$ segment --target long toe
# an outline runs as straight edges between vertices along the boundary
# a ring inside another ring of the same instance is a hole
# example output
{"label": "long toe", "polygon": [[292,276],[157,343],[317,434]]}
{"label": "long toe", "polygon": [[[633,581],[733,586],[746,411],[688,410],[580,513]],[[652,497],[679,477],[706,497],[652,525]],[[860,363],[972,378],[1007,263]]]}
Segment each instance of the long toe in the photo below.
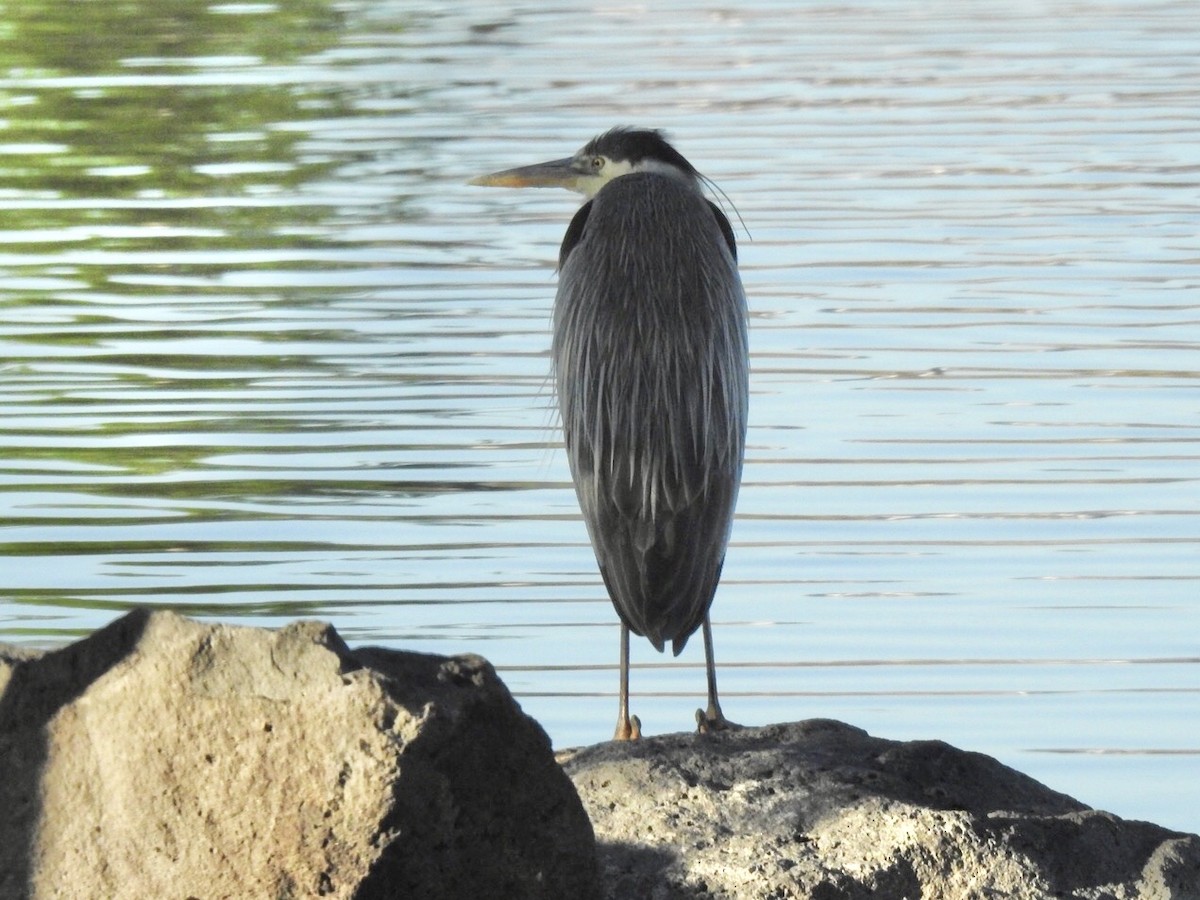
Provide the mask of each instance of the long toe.
{"label": "long toe", "polygon": [[641,726],[640,719],[635,715],[625,718],[619,719],[614,735],[614,740],[620,741],[637,740],[641,739]]}
{"label": "long toe", "polygon": [[706,711],[698,708],[696,714],[697,732],[701,734],[739,729],[744,727],[727,719],[719,709]]}

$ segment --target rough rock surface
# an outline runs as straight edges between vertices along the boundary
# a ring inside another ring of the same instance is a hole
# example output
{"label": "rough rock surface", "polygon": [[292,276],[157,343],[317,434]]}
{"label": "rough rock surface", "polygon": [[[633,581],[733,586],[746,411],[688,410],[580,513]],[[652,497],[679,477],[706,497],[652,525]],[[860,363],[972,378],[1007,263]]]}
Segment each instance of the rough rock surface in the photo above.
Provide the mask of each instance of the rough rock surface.
{"label": "rough rock surface", "polygon": [[172,614],[134,612],[72,646],[42,655],[0,647],[0,898],[351,898],[589,898],[597,888],[594,838],[577,796],[554,759],[544,732],[518,708],[489,665],[478,656],[449,658],[371,649],[351,652],[328,625],[300,622],[277,632],[198,623]]}
{"label": "rough rock surface", "polygon": [[1200,838],[1095,811],[983,755],[961,751],[941,742],[899,743],[871,737],[862,730],[834,721],[817,720],[708,735],[664,735],[633,744],[604,744],[559,755],[590,813],[600,847],[601,877],[607,898],[763,900],[866,900],[1039,900],[1058,897],[1079,900],[1200,900]]}
{"label": "rough rock surface", "polygon": [[[631,744],[604,744],[562,754],[581,801],[550,753],[548,738],[516,705],[485,660],[368,649],[350,651],[329,625],[301,622],[277,632],[197,623],[169,613],[135,612],[71,647],[45,654],[0,646],[0,899],[133,897],[228,898],[387,897],[578,900],[789,900],[1000,900],[1200,900],[1200,838],[1097,812],[988,758],[937,742],[891,743],[839,722],[813,721],[707,735],[666,735]],[[600,871],[591,826],[600,839]]]}

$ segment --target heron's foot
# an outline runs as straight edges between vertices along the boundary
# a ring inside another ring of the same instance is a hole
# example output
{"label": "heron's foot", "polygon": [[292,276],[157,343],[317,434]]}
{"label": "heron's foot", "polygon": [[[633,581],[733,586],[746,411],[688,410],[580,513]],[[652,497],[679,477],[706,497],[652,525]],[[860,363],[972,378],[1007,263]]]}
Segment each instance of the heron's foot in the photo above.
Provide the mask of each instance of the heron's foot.
{"label": "heron's foot", "polygon": [[641,737],[641,726],[640,719],[635,715],[631,716],[621,717],[618,722],[613,739],[617,741],[626,741],[639,740]]}
{"label": "heron's foot", "polygon": [[740,729],[742,726],[725,718],[719,707],[711,707],[706,711],[698,708],[696,712],[697,732],[703,734]]}

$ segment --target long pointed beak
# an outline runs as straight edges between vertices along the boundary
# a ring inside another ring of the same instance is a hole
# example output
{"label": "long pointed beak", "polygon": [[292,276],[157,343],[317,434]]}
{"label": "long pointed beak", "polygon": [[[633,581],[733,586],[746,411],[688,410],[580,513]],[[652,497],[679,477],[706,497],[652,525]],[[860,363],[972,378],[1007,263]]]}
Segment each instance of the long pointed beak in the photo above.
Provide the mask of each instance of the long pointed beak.
{"label": "long pointed beak", "polygon": [[558,187],[574,189],[580,174],[573,166],[573,158],[566,158],[510,169],[477,177],[470,180],[469,184],[481,186],[514,187]]}

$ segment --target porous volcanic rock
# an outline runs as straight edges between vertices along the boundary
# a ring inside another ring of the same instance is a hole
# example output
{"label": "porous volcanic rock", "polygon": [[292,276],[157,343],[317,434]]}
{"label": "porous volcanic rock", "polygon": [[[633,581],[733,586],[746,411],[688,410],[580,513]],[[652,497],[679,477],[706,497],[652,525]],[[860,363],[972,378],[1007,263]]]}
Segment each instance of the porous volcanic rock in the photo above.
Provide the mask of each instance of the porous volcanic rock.
{"label": "porous volcanic rock", "polygon": [[171,613],[136,611],[72,646],[44,654],[0,648],[0,898],[352,898],[591,898],[597,886],[592,830],[573,787],[555,762],[545,732],[521,712],[488,663],[477,656],[441,657],[376,649],[350,651],[329,625],[303,621],[277,631],[199,623]]}
{"label": "porous volcanic rock", "polygon": [[1200,900],[1200,838],[1095,811],[981,754],[965,752],[938,741],[900,743],[876,738],[857,728],[833,721],[816,720],[703,735],[668,734],[634,743],[609,743],[559,754],[591,816],[598,840],[605,897],[615,900],[689,900],[703,897],[725,900],[1001,900],[1136,900]]}

